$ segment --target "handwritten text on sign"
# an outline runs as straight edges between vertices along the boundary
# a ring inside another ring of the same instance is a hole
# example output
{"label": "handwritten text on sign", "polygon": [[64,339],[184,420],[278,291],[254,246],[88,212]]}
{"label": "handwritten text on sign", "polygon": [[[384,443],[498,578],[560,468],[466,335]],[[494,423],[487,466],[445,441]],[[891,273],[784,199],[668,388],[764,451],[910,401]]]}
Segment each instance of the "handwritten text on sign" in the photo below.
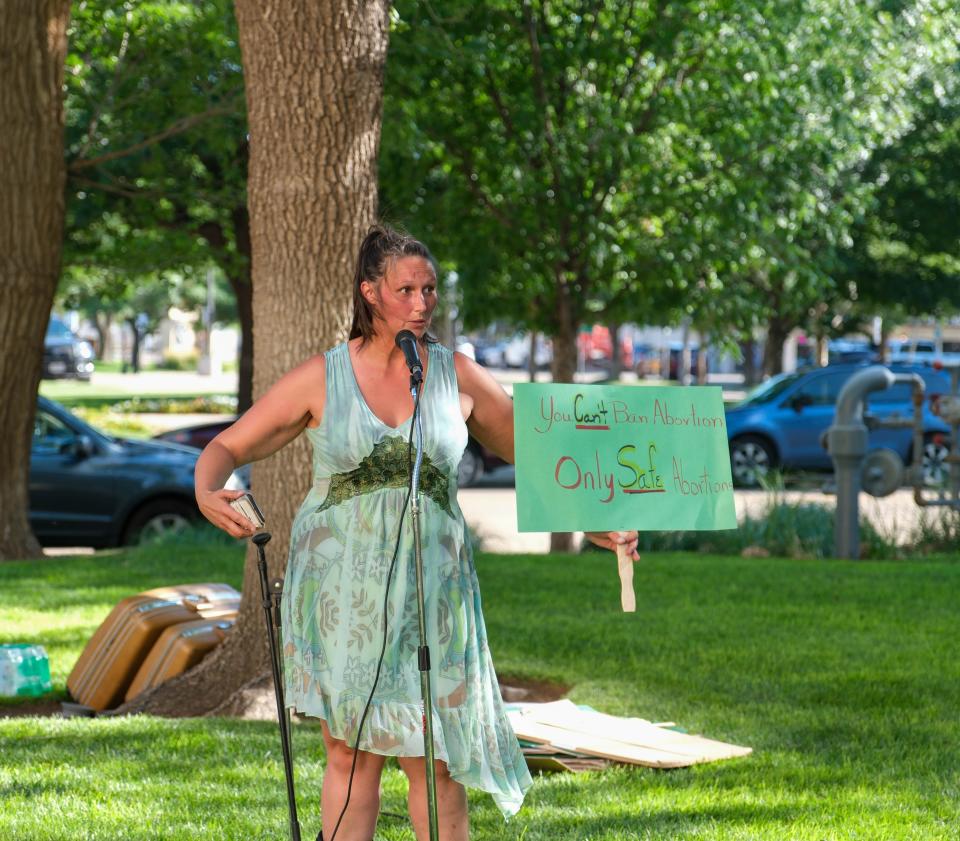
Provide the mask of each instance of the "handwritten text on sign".
{"label": "handwritten text on sign", "polygon": [[531,384],[518,384],[514,389],[517,506],[519,531],[556,531],[628,529],[657,530],[722,529],[736,527],[726,429],[721,393],[718,387],[650,387]]}

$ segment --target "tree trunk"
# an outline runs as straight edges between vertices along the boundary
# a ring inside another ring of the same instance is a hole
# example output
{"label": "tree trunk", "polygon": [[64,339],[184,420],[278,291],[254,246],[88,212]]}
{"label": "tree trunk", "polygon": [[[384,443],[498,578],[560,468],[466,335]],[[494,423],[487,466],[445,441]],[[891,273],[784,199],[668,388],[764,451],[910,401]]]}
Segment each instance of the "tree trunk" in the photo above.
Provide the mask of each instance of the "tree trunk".
{"label": "tree trunk", "polygon": [[749,387],[755,385],[758,381],[756,359],[755,357],[756,345],[755,339],[751,338],[742,342],[741,347],[743,355],[743,361],[745,385]]}
{"label": "tree trunk", "polygon": [[529,337],[528,373],[530,382],[535,382],[537,369],[536,354],[538,332],[531,329]]}
{"label": "tree trunk", "polygon": [[696,380],[698,384],[703,385],[707,383],[708,375],[708,365],[707,354],[709,339],[708,333],[700,333],[700,340],[696,368]]}
{"label": "tree trunk", "polygon": [[101,361],[106,361],[111,339],[109,337],[112,320],[110,313],[95,313],[92,320],[98,337],[97,359]]}
{"label": "tree trunk", "polygon": [[623,362],[619,338],[620,328],[620,324],[616,322],[611,322],[608,326],[609,333],[612,345],[610,371],[610,380],[615,383],[618,382],[623,369]]}
{"label": "tree trunk", "polygon": [[578,314],[571,300],[569,286],[564,278],[560,277],[556,280],[556,296],[555,315],[556,333],[553,338],[552,380],[557,383],[573,383],[577,365],[577,346]]}
{"label": "tree trunk", "polygon": [[[351,309],[350,287],[356,252],[377,208],[377,165],[383,78],[388,32],[387,3],[343,0],[320,4],[297,0],[236,0],[244,68],[251,140],[248,190],[253,261],[253,320],[255,325],[254,396],[259,396],[286,371],[346,336]],[[241,610],[236,625],[223,644],[196,668],[125,706],[123,710],[194,716],[214,709],[270,666],[253,547],[247,551]],[[270,577],[281,576],[285,570],[291,522],[311,482],[311,460],[307,439],[303,436],[253,469],[253,490],[275,536],[267,549]]]}
{"label": "tree trunk", "polygon": [[[557,331],[553,339],[552,379],[556,383],[573,383],[577,360],[577,344],[578,316],[571,300],[569,287],[563,276],[556,279],[556,319]],[[568,532],[551,532],[550,552],[570,552],[574,550],[573,534]]]}
{"label": "tree trunk", "polygon": [[41,371],[44,337],[60,270],[65,211],[64,111],[62,90],[70,0],[8,0],[0,6],[0,230],[0,430],[0,560],[33,557],[42,552],[28,524],[28,483],[33,420]]}
{"label": "tree trunk", "polygon": [[764,356],[764,375],[772,376],[783,372],[783,354],[784,344],[792,327],[785,319],[773,318],[769,321]]}
{"label": "tree trunk", "polygon": [[[129,362],[130,368],[134,374],[139,373],[140,367],[140,350],[141,332],[137,323],[136,317],[127,319],[127,323],[131,330],[132,334],[132,341],[130,358]],[[123,367],[124,372],[126,372],[126,362]]]}
{"label": "tree trunk", "polygon": [[815,365],[818,367],[826,367],[829,362],[829,343],[827,337],[822,333],[817,333],[815,341]]}

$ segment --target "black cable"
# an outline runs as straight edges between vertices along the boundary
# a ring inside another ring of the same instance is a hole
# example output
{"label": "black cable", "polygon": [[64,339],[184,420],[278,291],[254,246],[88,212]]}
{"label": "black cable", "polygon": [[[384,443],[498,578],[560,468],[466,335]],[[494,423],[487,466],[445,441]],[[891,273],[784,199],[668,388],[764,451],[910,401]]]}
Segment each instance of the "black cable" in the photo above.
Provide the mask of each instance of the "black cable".
{"label": "black cable", "polygon": [[408,481],[407,494],[401,512],[393,555],[386,579],[383,614],[383,640],[372,687],[364,708],[358,728],[345,802],[330,839],[334,841],[340,825],[348,807],[357,760],[362,731],[378,682],[385,653],[388,636],[387,613],[391,579],[398,555],[404,518],[409,504],[412,491],[413,451],[413,434],[419,413],[422,382],[417,388],[408,441]]}

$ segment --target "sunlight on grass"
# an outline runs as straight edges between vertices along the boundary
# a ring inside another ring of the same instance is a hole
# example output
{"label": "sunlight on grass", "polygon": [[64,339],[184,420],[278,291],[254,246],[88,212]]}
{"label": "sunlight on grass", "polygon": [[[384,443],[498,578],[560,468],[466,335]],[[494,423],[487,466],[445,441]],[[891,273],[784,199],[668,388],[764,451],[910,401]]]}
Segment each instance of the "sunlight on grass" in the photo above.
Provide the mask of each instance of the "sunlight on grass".
{"label": "sunlight on grass", "polygon": [[[599,772],[538,777],[519,816],[505,825],[489,797],[471,794],[472,838],[526,841],[644,839],[944,839],[960,824],[960,778],[955,747],[960,741],[960,670],[954,650],[960,565],[946,561],[858,563],[665,554],[646,556],[635,572],[639,612],[621,614],[615,565],[603,556],[479,556],[478,562],[491,647],[500,673],[567,683],[573,699],[611,713],[675,721],[688,731],[754,747],[752,757],[669,772],[622,766]],[[88,719],[0,719],[0,839],[273,839],[287,837],[282,765],[275,725],[222,719],[165,720],[144,717]],[[0,632],[5,640],[39,641],[50,651],[56,696],[89,634],[122,596],[164,583],[217,579],[240,586],[243,546],[188,545],[0,565]],[[293,728],[303,837],[314,837],[319,827],[319,792],[323,767],[322,740],[315,724]],[[406,781],[394,762],[387,765],[378,840],[413,841],[406,812]]]}

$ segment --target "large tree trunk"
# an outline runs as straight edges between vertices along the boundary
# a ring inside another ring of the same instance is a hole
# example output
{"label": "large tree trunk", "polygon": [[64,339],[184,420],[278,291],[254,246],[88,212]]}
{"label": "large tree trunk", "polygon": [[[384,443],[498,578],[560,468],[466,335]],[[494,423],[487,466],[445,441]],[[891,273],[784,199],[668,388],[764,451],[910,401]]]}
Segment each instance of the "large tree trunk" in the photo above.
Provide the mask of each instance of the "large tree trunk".
{"label": "large tree trunk", "polygon": [[0,560],[39,556],[40,548],[30,529],[28,519],[28,482],[33,419],[41,371],[44,337],[60,269],[65,210],[64,110],[62,89],[70,0],[8,0],[0,5],[0,259],[0,483]]}
{"label": "large tree trunk", "polygon": [[610,371],[610,379],[614,384],[619,381],[623,368],[623,362],[622,351],[620,343],[620,329],[621,325],[617,322],[611,322],[608,326],[608,330],[612,346],[611,352]]}
{"label": "large tree trunk", "polygon": [[[286,371],[346,336],[351,308],[350,286],[356,251],[377,207],[377,166],[383,75],[387,43],[387,3],[344,0],[320,4],[299,0],[236,0],[244,67],[251,139],[248,200],[253,258],[253,310],[255,329],[254,395],[259,396]],[[269,666],[253,546],[248,548],[241,609],[235,628],[220,647],[195,669],[126,706],[126,710],[172,715],[196,715],[212,710]],[[303,436],[253,470],[253,489],[274,536],[266,551],[271,577],[282,575],[285,568],[291,522],[311,482],[309,445]]]}

